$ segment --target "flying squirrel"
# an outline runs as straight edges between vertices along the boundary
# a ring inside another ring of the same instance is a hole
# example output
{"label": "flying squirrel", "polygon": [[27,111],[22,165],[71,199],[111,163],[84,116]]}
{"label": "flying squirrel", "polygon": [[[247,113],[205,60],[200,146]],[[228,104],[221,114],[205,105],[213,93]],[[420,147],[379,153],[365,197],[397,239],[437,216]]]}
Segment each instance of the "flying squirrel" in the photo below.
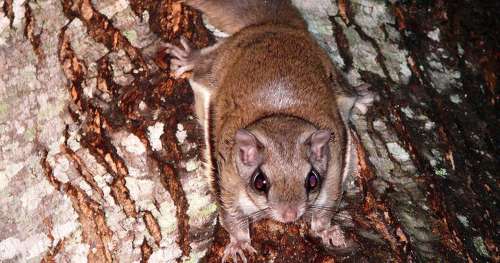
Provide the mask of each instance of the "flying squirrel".
{"label": "flying squirrel", "polygon": [[307,29],[307,25],[297,9],[287,0],[182,0],[183,3],[202,12],[210,24],[230,35],[211,46],[196,50],[185,38],[181,38],[181,47],[167,43],[167,51],[172,57],[171,66],[176,77],[191,72],[189,81],[195,95],[195,112],[205,133],[205,167],[217,197],[221,224],[230,235],[230,242],[224,250],[223,263],[231,256],[235,263],[238,256],[246,263],[245,253],[257,253],[252,246],[249,231],[249,223],[264,218],[269,218],[284,223],[291,223],[303,217],[310,219],[310,233],[321,239],[325,246],[345,246],[343,231],[331,222],[342,197],[346,177],[356,171],[357,163],[356,152],[348,122],[353,106],[365,113],[374,96],[363,86],[359,95],[343,82],[339,81],[340,75],[327,54],[317,43]]}

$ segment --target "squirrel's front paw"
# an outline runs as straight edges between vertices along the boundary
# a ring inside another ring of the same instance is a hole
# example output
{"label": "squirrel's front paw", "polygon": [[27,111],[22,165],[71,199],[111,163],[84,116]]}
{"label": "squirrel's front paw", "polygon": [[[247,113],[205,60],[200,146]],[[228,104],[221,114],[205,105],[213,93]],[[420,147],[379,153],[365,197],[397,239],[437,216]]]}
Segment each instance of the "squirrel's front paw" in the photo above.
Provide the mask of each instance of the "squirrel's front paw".
{"label": "squirrel's front paw", "polygon": [[228,262],[228,256],[232,257],[232,262],[237,263],[238,259],[238,257],[240,257],[243,263],[246,263],[247,261],[244,251],[246,251],[249,253],[253,254],[257,254],[257,252],[251,245],[249,241],[234,241],[232,242],[226,246],[222,260],[222,263]]}
{"label": "squirrel's front paw", "polygon": [[327,229],[323,230],[316,234],[322,239],[323,244],[327,246],[331,246],[336,247],[346,246],[346,242],[344,233],[338,225],[334,225]]}
{"label": "squirrel's front paw", "polygon": [[345,234],[341,228],[337,225],[333,225],[327,229],[322,230],[314,233],[313,234],[321,238],[322,243],[326,248],[334,250],[340,252],[348,252],[354,250],[358,245],[352,240],[347,238]]}
{"label": "squirrel's front paw", "polygon": [[182,36],[180,40],[182,47],[178,47],[174,45],[167,43],[166,46],[166,53],[167,53],[174,57],[170,60],[171,65],[171,69],[174,73],[175,77],[178,78],[186,72],[193,70],[197,62],[199,50],[193,48],[187,39]]}

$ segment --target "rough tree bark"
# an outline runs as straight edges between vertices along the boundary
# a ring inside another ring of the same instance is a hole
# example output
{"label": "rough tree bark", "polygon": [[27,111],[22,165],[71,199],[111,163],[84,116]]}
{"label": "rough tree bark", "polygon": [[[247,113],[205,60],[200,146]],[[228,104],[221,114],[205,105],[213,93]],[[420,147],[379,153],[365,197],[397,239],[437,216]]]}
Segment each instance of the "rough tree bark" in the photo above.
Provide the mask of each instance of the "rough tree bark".
{"label": "rough tree bark", "polygon": [[[177,41],[182,34],[201,47],[214,42],[214,34],[204,27],[201,15],[176,1],[94,0],[0,0],[0,212],[0,262],[180,262],[219,262],[227,236],[216,221],[216,206],[209,194],[208,183],[199,171],[202,142],[200,130],[193,117],[191,92],[187,80],[173,80],[161,43]],[[336,219],[361,246],[350,255],[339,255],[322,249],[318,242],[307,235],[307,224],[283,225],[267,221],[252,225],[253,244],[260,254],[252,261],[297,262],[436,262],[499,262],[498,209],[499,131],[498,96],[500,5],[498,1],[392,0],[330,0],[295,1],[307,20],[310,29],[352,86],[368,82],[381,98],[367,114],[353,116],[353,126],[359,138],[358,149],[360,173],[351,178],[343,211]]]}

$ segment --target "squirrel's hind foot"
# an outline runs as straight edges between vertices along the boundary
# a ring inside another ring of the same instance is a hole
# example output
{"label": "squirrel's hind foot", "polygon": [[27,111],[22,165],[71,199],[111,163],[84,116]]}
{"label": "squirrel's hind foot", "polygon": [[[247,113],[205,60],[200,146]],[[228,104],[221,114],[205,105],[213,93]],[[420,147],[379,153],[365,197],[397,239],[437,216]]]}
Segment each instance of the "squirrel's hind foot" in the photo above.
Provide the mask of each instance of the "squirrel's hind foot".
{"label": "squirrel's hind foot", "polygon": [[170,62],[171,70],[176,78],[181,77],[184,73],[192,71],[197,63],[199,55],[199,50],[193,48],[187,39],[181,36],[180,42],[183,47],[180,47],[167,43],[166,48],[167,46],[166,52],[173,57]]}

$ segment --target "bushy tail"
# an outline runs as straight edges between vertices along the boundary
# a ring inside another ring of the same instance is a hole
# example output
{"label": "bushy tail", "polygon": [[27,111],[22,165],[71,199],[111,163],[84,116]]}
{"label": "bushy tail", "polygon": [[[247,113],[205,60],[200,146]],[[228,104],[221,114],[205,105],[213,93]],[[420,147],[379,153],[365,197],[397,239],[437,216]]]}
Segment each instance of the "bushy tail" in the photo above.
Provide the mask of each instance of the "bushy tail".
{"label": "bushy tail", "polygon": [[306,25],[298,10],[290,3],[290,0],[183,0],[184,3],[201,11],[206,15],[208,22],[218,29],[227,33],[232,34],[248,26],[269,22],[289,25],[293,27],[306,28]]}

